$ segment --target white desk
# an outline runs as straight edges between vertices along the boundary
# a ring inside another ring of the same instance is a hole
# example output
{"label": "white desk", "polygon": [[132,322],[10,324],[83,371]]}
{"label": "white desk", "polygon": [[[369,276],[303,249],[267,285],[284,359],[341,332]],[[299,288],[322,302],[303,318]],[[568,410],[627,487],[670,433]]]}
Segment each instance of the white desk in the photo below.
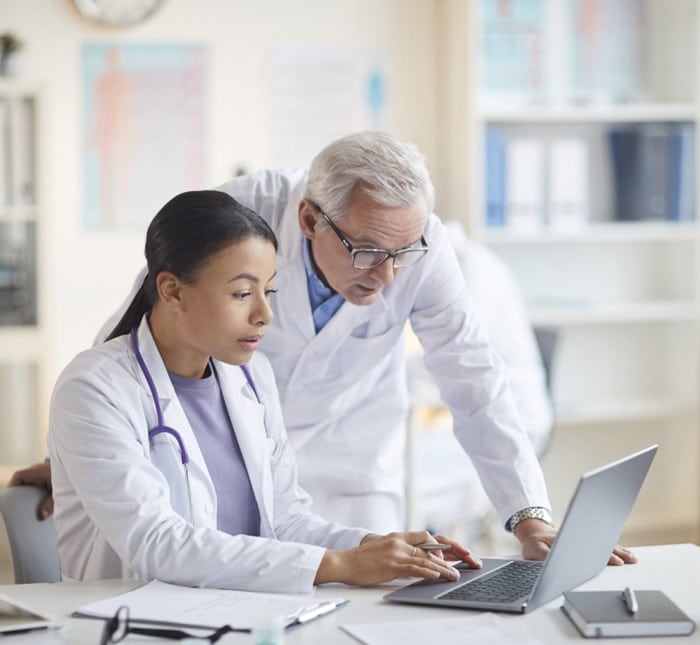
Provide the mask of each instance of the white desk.
{"label": "white desk", "polygon": [[[630,586],[636,589],[662,589],[700,626],[700,547],[695,544],[637,547],[636,552],[640,559],[639,564],[608,568],[596,578],[583,585],[580,589],[619,589]],[[351,601],[348,606],[308,624],[286,631],[285,645],[358,643],[338,627],[342,624],[442,618],[459,616],[459,610],[444,609],[387,603],[381,598],[390,589],[386,586],[364,589],[333,585],[317,588],[315,596],[319,598],[343,596]],[[67,616],[78,607],[91,601],[121,593],[136,586],[133,581],[109,580],[91,583],[67,583],[0,586],[0,592],[57,616]],[[559,609],[561,598],[526,615],[498,614],[508,621],[515,621],[519,629],[546,644],[577,643],[582,644],[586,642]],[[71,618],[63,629],[1,637],[2,645],[35,643],[89,645],[98,644],[103,625],[101,621]],[[672,643],[679,645],[700,644],[700,631],[688,637],[655,638],[612,640],[624,644],[641,641],[645,645]],[[253,643],[251,634],[237,633],[221,638],[220,643]],[[123,643],[153,643],[162,641],[129,635]]]}

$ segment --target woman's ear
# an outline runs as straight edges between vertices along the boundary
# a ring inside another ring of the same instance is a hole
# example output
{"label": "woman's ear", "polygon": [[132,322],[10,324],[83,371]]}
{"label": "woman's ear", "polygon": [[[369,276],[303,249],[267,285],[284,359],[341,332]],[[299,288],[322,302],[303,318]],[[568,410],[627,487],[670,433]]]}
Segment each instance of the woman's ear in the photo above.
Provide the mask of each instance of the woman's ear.
{"label": "woman's ear", "polygon": [[319,213],[317,209],[311,201],[307,199],[303,199],[300,203],[298,212],[299,224],[303,234],[310,240],[314,239],[317,229]]}
{"label": "woman's ear", "polygon": [[182,307],[182,294],[180,281],[173,273],[166,271],[159,273],[156,279],[156,286],[159,299],[166,307],[179,309]]}

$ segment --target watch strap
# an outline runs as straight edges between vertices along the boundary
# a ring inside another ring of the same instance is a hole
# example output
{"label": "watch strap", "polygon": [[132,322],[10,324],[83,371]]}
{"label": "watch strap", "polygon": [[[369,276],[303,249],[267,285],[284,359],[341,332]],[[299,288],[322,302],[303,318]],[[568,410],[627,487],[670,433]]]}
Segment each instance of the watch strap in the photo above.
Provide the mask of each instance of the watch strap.
{"label": "watch strap", "polygon": [[528,507],[521,510],[512,515],[507,524],[509,532],[513,532],[516,526],[522,521],[528,519],[538,519],[545,522],[551,526],[553,526],[552,516],[548,509],[543,507]]}

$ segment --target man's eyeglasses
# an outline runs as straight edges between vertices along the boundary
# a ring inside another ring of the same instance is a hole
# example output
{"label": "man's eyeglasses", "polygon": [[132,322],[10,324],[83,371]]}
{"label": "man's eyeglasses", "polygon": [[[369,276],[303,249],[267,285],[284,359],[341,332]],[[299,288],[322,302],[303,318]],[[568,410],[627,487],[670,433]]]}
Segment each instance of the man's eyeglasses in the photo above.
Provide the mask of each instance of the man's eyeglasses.
{"label": "man's eyeglasses", "polygon": [[352,266],[357,269],[376,269],[391,257],[394,269],[406,267],[415,265],[423,259],[429,250],[428,245],[423,235],[420,240],[421,246],[401,249],[393,253],[380,249],[354,248],[342,232],[322,209],[314,204],[317,209],[351,255],[352,259]]}
{"label": "man's eyeglasses", "polygon": [[132,626],[130,622],[128,606],[124,605],[117,610],[114,616],[105,623],[100,645],[106,645],[110,643],[118,643],[125,639],[127,635],[132,634],[173,640],[196,639],[206,642],[215,643],[225,634],[234,630],[227,625],[220,628],[207,636],[199,636],[176,629],[140,627]]}

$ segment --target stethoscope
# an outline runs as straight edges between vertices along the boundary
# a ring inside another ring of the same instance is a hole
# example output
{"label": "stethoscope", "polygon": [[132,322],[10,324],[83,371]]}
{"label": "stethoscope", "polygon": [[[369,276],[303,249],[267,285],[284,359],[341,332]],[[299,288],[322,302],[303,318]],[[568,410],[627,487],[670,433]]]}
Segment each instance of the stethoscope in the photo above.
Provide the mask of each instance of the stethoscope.
{"label": "stethoscope", "polygon": [[[173,437],[178,445],[184,470],[188,497],[189,516],[193,521],[193,508],[188,464],[190,459],[182,437],[178,431],[164,424],[163,414],[156,386],[139,348],[137,333],[137,328],[133,327],[130,333],[130,341],[138,363],[146,380],[154,401],[157,417],[157,425],[148,432],[149,443],[158,435],[164,433]],[[250,372],[245,365],[239,365],[258,402],[261,402]]]}

